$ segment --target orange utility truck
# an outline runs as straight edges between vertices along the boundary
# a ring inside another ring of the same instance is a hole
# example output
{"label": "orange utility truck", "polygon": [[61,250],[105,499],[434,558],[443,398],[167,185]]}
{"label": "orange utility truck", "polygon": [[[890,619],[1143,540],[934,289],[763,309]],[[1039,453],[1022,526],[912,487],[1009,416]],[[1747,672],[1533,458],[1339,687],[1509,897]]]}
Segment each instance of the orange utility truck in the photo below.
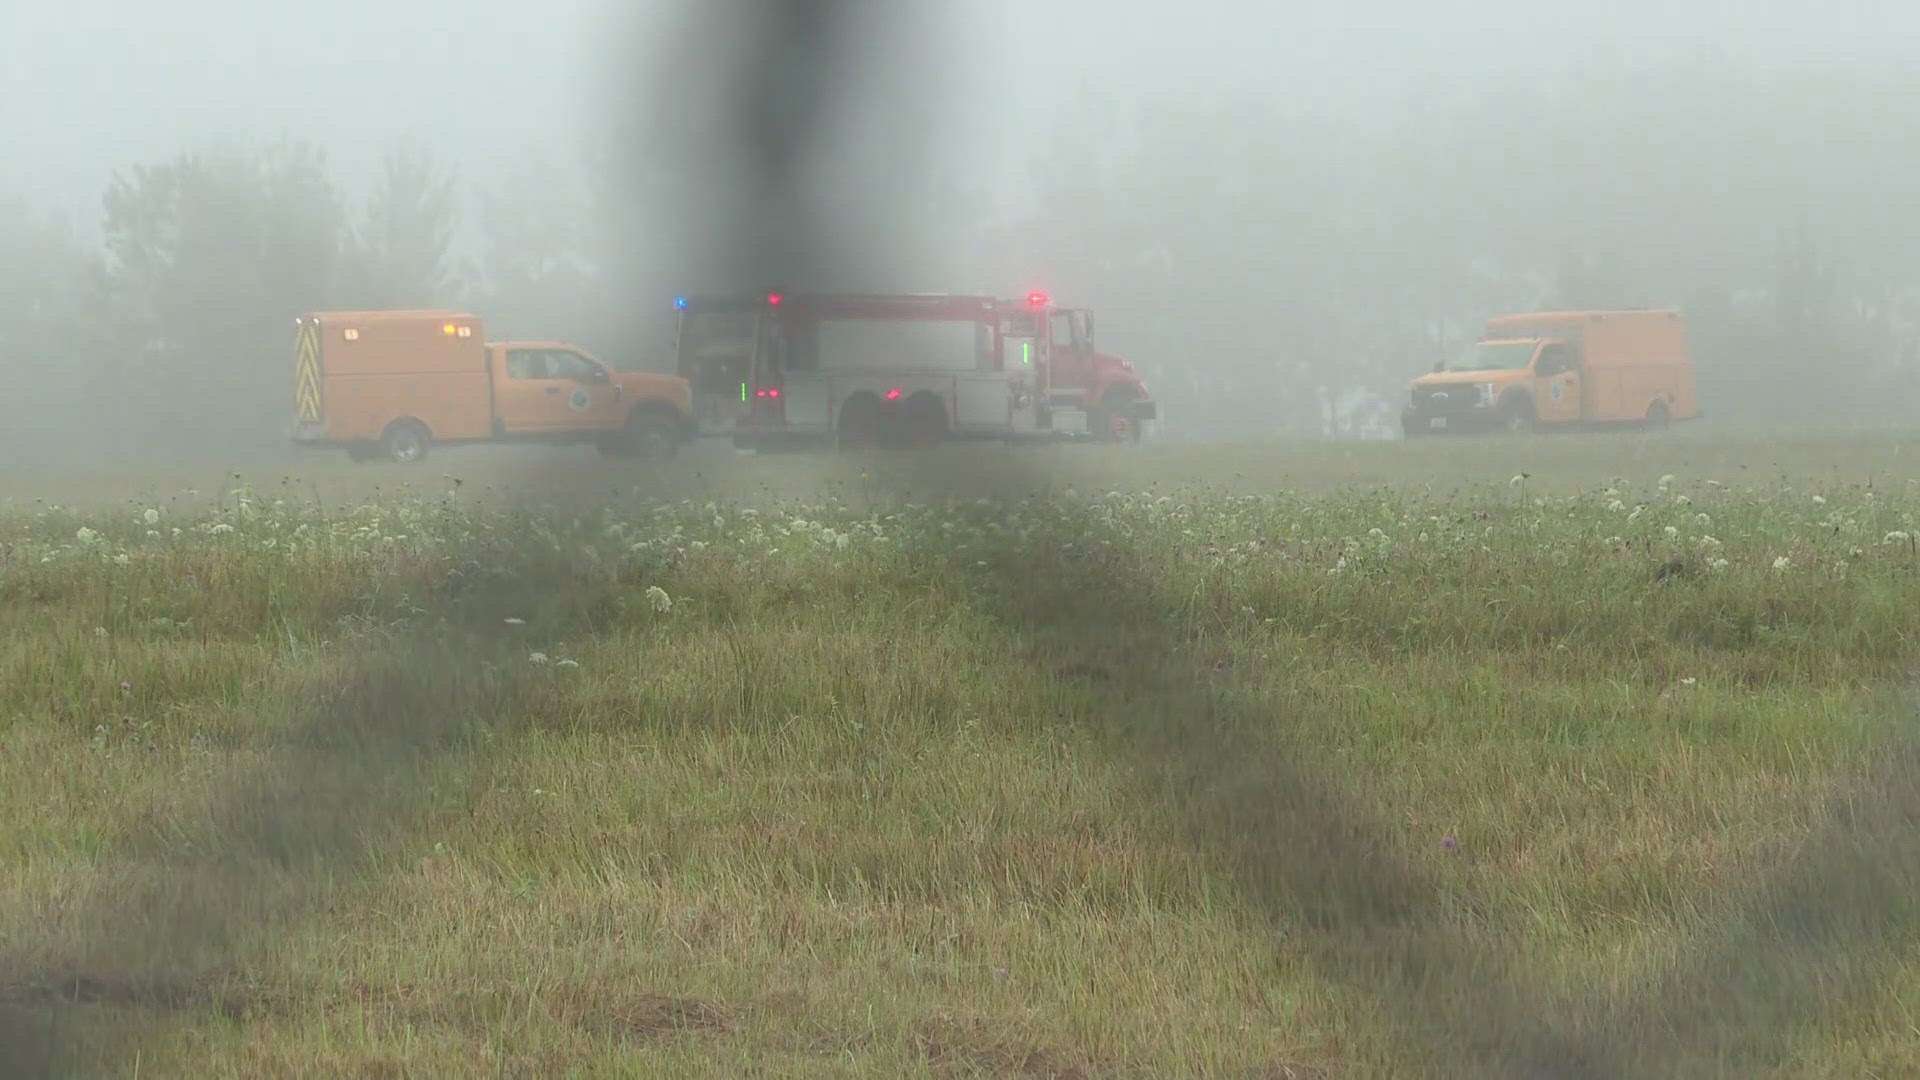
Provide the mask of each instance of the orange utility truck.
{"label": "orange utility truck", "polygon": [[1412,380],[1410,401],[1402,416],[1403,431],[1408,437],[1462,431],[1524,432],[1546,427],[1665,426],[1672,422],[1699,418],[1694,366],[1688,353],[1683,317],[1671,309],[1547,312],[1502,316],[1488,320],[1481,338],[1464,359],[1436,364],[1431,372]]}
{"label": "orange utility truck", "polygon": [[673,375],[618,371],[573,345],[533,341],[486,342],[477,317],[457,310],[315,312],[295,319],[295,423],[290,437],[301,445],[343,447],[358,461],[380,456],[405,463],[423,459],[431,444],[513,440],[558,443],[596,442],[608,454],[666,458],[695,434],[688,381]]}

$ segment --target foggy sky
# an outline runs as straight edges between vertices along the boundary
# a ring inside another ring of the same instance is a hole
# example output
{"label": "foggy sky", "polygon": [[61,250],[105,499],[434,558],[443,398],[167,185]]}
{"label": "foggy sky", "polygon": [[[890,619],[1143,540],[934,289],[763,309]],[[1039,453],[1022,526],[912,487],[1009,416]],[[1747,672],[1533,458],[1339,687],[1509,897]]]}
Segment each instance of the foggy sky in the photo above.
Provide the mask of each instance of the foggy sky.
{"label": "foggy sky", "polygon": [[[111,171],[215,138],[291,135],[323,144],[348,188],[361,187],[380,154],[401,138],[424,138],[468,179],[488,184],[532,145],[567,159],[604,138],[626,71],[648,59],[612,49],[632,12],[661,8],[665,0],[476,0],[339,0],[326,4],[264,4],[254,0],[70,0],[0,0],[0,193],[71,213],[89,231]],[[1432,4],[1413,0],[1169,3],[1152,0],[914,0],[945,9],[962,86],[945,108],[955,169],[1006,197],[1019,196],[1027,152],[1076,88],[1087,87],[1117,106],[1160,94],[1201,100],[1228,90],[1342,115],[1361,127],[1403,112],[1411,100],[1581,70],[1719,53],[1789,64],[1855,66],[1909,56],[1920,37],[1920,16],[1893,2],[1658,3],[1634,0],[1605,4],[1511,0]]]}

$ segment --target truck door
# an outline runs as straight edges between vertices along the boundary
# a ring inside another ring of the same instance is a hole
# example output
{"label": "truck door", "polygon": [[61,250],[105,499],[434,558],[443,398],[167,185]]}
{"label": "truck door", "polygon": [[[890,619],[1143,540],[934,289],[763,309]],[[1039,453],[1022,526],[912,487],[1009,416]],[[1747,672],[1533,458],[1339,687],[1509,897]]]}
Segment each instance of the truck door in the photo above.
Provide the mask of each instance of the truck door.
{"label": "truck door", "polygon": [[1572,347],[1561,342],[1547,342],[1536,359],[1534,396],[1537,420],[1544,423],[1565,423],[1580,420],[1583,389],[1579,360]]}
{"label": "truck door", "polygon": [[621,416],[618,388],[612,384],[604,367],[571,349],[509,348],[495,387],[495,407],[502,431],[507,434],[534,434],[618,426]]}
{"label": "truck door", "polygon": [[550,424],[553,411],[548,402],[547,389],[558,387],[548,376],[548,362],[545,350],[521,348],[505,349],[504,362],[495,368],[494,406],[499,428],[504,434],[521,434],[543,430]]}
{"label": "truck door", "polygon": [[543,389],[543,398],[561,401],[565,410],[555,415],[556,430],[610,429],[622,425],[626,416],[623,389],[613,380],[611,370],[602,362],[571,349],[554,349],[547,352],[550,378],[561,385]]}
{"label": "truck door", "polygon": [[1050,318],[1051,363],[1047,374],[1056,393],[1083,397],[1090,386],[1092,375],[1091,350],[1079,312],[1061,310],[1053,312]]}

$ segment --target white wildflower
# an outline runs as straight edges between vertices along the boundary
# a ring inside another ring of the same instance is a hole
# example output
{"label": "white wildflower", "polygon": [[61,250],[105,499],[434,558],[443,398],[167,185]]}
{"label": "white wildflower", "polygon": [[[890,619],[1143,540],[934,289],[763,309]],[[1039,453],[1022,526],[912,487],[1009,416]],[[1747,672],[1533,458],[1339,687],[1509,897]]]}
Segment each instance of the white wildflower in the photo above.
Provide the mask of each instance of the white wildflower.
{"label": "white wildflower", "polygon": [[1710,547],[1718,547],[1722,546],[1722,542],[1713,536],[1703,534],[1700,538],[1700,543],[1705,546]]}
{"label": "white wildflower", "polygon": [[113,556],[113,561],[116,565],[125,566],[129,564],[129,556],[124,553],[120,553]]}
{"label": "white wildflower", "polygon": [[1789,558],[1785,556],[1780,556],[1775,559],[1772,565],[1774,570],[1784,570],[1789,569],[1791,564]]}
{"label": "white wildflower", "polygon": [[145,523],[150,526],[158,523],[160,519],[160,513],[157,509],[149,508],[143,512],[143,519]]}
{"label": "white wildflower", "polygon": [[1828,502],[1825,497],[1820,495],[1814,495],[1812,501],[1817,505],[1824,505]]}
{"label": "white wildflower", "polygon": [[1626,509],[1625,505],[1620,499],[1613,499],[1608,505],[1607,510],[1614,512],[1620,512]]}
{"label": "white wildflower", "polygon": [[506,625],[517,626],[525,625],[525,620],[518,617],[508,617],[503,620]]}
{"label": "white wildflower", "polygon": [[1688,496],[1683,494],[1675,497],[1675,504],[1682,506],[1692,505],[1692,499]]}
{"label": "white wildflower", "polygon": [[1645,506],[1636,506],[1632,512],[1628,516],[1629,521],[1637,520],[1644,511]]}
{"label": "white wildflower", "polygon": [[224,522],[213,525],[209,530],[210,535],[223,535],[233,532],[233,525]]}
{"label": "white wildflower", "polygon": [[1696,514],[1695,523],[1702,527],[1709,527],[1712,523],[1710,516],[1704,513]]}
{"label": "white wildflower", "polygon": [[528,658],[530,663],[537,665],[544,665],[549,663],[549,657],[545,653],[536,651],[530,653]]}
{"label": "white wildflower", "polygon": [[1903,543],[1907,543],[1911,541],[1911,534],[1907,532],[1898,530],[1887,533],[1882,542],[1888,544]]}
{"label": "white wildflower", "polygon": [[1724,558],[1717,558],[1710,561],[1708,564],[1710,568],[1716,571],[1723,571],[1729,566],[1729,562]]}
{"label": "white wildflower", "polygon": [[1668,539],[1675,539],[1679,536],[1679,531],[1677,527],[1669,525],[1665,527],[1664,532]]}
{"label": "white wildflower", "polygon": [[671,611],[674,603],[671,597],[660,587],[656,585],[647,587],[645,596],[655,612],[666,613]]}
{"label": "white wildflower", "polygon": [[82,526],[76,532],[76,539],[79,543],[86,544],[92,544],[98,537],[98,533],[94,530],[88,527]]}
{"label": "white wildflower", "polygon": [[1674,475],[1670,474],[1666,474],[1661,477],[1658,483],[1659,488],[1665,489],[1674,483],[1675,479]]}

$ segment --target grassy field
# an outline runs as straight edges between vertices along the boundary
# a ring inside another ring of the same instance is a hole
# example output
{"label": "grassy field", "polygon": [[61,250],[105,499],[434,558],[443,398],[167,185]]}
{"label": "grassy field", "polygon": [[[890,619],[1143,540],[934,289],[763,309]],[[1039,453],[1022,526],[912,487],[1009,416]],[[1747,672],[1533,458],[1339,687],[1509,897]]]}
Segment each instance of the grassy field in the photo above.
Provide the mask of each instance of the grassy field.
{"label": "grassy field", "polygon": [[1903,439],[1757,441],[1677,436],[1332,446],[747,458],[705,451],[657,471],[582,455],[437,457],[422,470],[325,462],[271,476],[147,468],[98,479],[10,476],[0,544],[0,1048],[0,1066],[114,1076],[622,1076],[1847,1077],[1920,1075],[1920,771],[1912,748],[1920,462]]}

